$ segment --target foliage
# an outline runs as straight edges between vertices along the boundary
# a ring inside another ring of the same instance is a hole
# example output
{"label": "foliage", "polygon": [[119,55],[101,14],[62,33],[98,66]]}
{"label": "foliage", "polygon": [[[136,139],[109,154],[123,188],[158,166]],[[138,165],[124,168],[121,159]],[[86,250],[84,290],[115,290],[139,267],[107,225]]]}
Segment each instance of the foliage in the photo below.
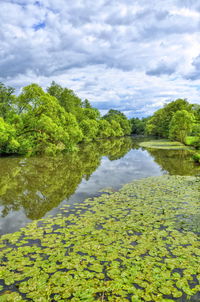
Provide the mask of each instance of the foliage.
{"label": "foliage", "polygon": [[111,125],[115,133],[115,136],[129,135],[131,132],[131,126],[130,122],[125,115],[121,112],[117,110],[110,109],[108,112],[103,118],[111,123]]}
{"label": "foliage", "polygon": [[15,128],[10,125],[4,121],[4,119],[0,117],[0,149],[2,154],[8,154],[18,152],[20,144],[19,143],[16,139],[16,132]]}
{"label": "foliage", "polygon": [[172,139],[177,140],[183,143],[184,143],[187,136],[192,130],[193,125],[194,121],[194,115],[191,113],[185,110],[179,110],[175,112],[171,120],[169,127],[169,138]]}
{"label": "foliage", "polygon": [[114,110],[109,117],[109,121],[101,118],[98,109],[92,107],[90,103],[87,99],[83,101],[71,90],[63,87],[54,82],[52,82],[46,93],[38,84],[32,84],[24,87],[18,97],[12,95],[15,90],[0,83],[0,105],[1,129],[0,154],[8,154],[12,153],[33,155],[34,154],[49,154],[53,155],[61,151],[76,150],[78,142],[85,141],[89,141],[101,138],[116,136],[122,136],[130,133],[130,127],[129,122],[123,113]]}
{"label": "foliage", "polygon": [[156,301],[178,301],[179,297],[183,302],[193,297],[194,301],[198,301],[200,289],[199,252],[200,244],[198,236],[199,228],[199,179],[194,177],[168,176],[160,176],[137,181],[123,187],[119,192],[112,193],[108,191],[97,198],[87,200],[74,208],[67,207],[63,208],[63,214],[32,223],[18,232],[2,236],[1,241],[2,266],[1,271],[1,301],[7,301],[75,301]]}
{"label": "foliage", "polygon": [[35,84],[33,84],[24,88],[22,94],[19,95],[18,100],[18,104],[21,111],[21,121],[22,121],[17,130],[17,134],[20,145],[20,153],[28,153],[32,154],[39,153],[55,154],[57,151],[68,150],[72,149],[82,138],[82,133],[74,116],[63,109],[56,98],[44,92],[40,87]]}
{"label": "foliage", "polygon": [[13,105],[15,98],[15,96],[13,94],[15,90],[11,87],[7,87],[2,83],[0,81],[0,117],[5,118],[3,119],[7,118],[11,111],[12,113],[13,109]]}
{"label": "foliage", "polygon": [[193,159],[196,160],[194,161],[200,163],[200,153],[196,153],[193,155]]}
{"label": "foliage", "polygon": [[111,122],[110,124],[107,120],[103,119],[102,119],[99,121],[98,130],[98,137],[101,138],[108,138],[114,136],[115,136],[114,130],[112,128]]}
{"label": "foliage", "polygon": [[157,110],[152,117],[148,120],[146,128],[147,134],[148,134],[160,137],[169,138],[169,136],[170,124],[174,114],[177,112],[175,111],[184,110],[191,112],[192,110],[192,105],[188,103],[185,99],[178,99],[176,100],[171,102],[167,104],[161,109]]}
{"label": "foliage", "polygon": [[185,144],[190,146],[194,146],[199,140],[199,137],[197,136],[186,136],[185,140]]}
{"label": "foliage", "polygon": [[136,118],[132,118],[130,119],[131,127],[131,134],[142,135],[146,134],[145,133],[146,124],[148,120],[148,118],[141,118],[143,119]]}

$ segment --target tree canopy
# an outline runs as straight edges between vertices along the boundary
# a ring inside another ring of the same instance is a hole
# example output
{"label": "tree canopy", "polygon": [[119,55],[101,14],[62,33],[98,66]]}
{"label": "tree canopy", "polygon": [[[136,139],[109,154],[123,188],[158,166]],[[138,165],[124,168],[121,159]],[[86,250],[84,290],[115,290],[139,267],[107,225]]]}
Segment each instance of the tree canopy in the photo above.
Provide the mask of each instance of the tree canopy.
{"label": "tree canopy", "polygon": [[23,88],[21,92],[18,96],[13,95],[14,89],[6,86],[0,82],[0,131],[1,135],[0,142],[0,154],[43,154],[55,154],[60,151],[67,151],[77,149],[77,144],[83,141],[90,141],[100,138],[122,136],[130,134],[130,128],[129,121],[123,113],[115,110],[110,111],[107,118],[101,116],[99,111],[91,105],[86,98],[83,102],[72,90],[65,88],[54,82],[52,82],[46,93],[39,85],[33,83]]}

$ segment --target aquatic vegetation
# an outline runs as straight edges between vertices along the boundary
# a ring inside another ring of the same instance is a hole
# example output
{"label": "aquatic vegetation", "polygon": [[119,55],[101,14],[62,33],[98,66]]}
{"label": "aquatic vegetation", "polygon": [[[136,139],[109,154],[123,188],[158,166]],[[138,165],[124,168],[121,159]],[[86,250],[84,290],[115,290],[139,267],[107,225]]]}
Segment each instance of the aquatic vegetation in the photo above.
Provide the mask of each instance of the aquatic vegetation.
{"label": "aquatic vegetation", "polygon": [[0,301],[121,301],[131,301],[136,302],[149,301],[200,301],[200,242],[199,238],[200,228],[198,221],[200,214],[200,181],[199,177],[166,176],[152,177],[136,181],[123,187],[119,192],[113,192],[109,190],[98,197],[86,201],[73,207],[63,207],[63,213],[56,216],[33,222],[26,227],[15,233],[2,236],[0,245],[1,249],[2,263],[0,278]]}
{"label": "aquatic vegetation", "polygon": [[167,139],[162,139],[160,140],[154,140],[143,142],[142,142],[139,144],[141,147],[148,148],[165,149],[178,150],[193,150],[192,148],[188,147],[183,144],[179,142],[166,140]]}

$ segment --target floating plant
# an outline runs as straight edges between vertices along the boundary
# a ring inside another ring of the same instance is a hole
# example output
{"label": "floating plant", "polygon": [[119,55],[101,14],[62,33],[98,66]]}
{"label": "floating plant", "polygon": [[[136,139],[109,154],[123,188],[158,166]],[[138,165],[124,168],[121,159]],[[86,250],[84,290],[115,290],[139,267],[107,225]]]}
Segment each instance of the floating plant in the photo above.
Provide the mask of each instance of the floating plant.
{"label": "floating plant", "polygon": [[200,247],[198,218],[200,214],[200,182],[198,177],[166,176],[152,177],[136,181],[123,187],[119,192],[108,191],[93,199],[89,199],[73,208],[69,207],[63,207],[63,213],[56,216],[33,222],[26,227],[15,233],[2,236],[0,246],[1,250],[0,301],[88,301],[130,301],[134,302],[151,301],[200,301]]}

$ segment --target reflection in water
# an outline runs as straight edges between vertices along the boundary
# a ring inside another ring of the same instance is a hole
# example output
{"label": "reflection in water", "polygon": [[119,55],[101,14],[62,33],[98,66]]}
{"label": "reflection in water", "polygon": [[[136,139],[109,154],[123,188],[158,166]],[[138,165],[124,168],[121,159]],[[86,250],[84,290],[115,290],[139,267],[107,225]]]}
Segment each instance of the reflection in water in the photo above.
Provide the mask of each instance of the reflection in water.
{"label": "reflection in water", "polygon": [[155,160],[155,162],[161,166],[163,170],[167,171],[171,175],[196,175],[200,172],[200,168],[199,165],[195,164],[188,152],[187,150],[174,150],[154,149],[147,149],[149,153]]}
{"label": "reflection in water", "polygon": [[0,158],[0,203],[2,211],[0,222],[2,230],[2,233],[14,231],[25,224],[30,220],[42,218],[48,212],[58,207],[64,200],[65,202],[74,196],[74,200],[80,201],[90,196],[104,187],[112,186],[116,189],[121,185],[134,179],[149,176],[162,174],[167,170],[170,174],[189,175],[193,175],[198,174],[198,167],[191,162],[186,151],[152,150],[145,151],[139,148],[136,140],[129,137],[110,140],[101,140],[97,142],[81,146],[79,152],[71,153],[53,158],[41,157],[21,158]]}

